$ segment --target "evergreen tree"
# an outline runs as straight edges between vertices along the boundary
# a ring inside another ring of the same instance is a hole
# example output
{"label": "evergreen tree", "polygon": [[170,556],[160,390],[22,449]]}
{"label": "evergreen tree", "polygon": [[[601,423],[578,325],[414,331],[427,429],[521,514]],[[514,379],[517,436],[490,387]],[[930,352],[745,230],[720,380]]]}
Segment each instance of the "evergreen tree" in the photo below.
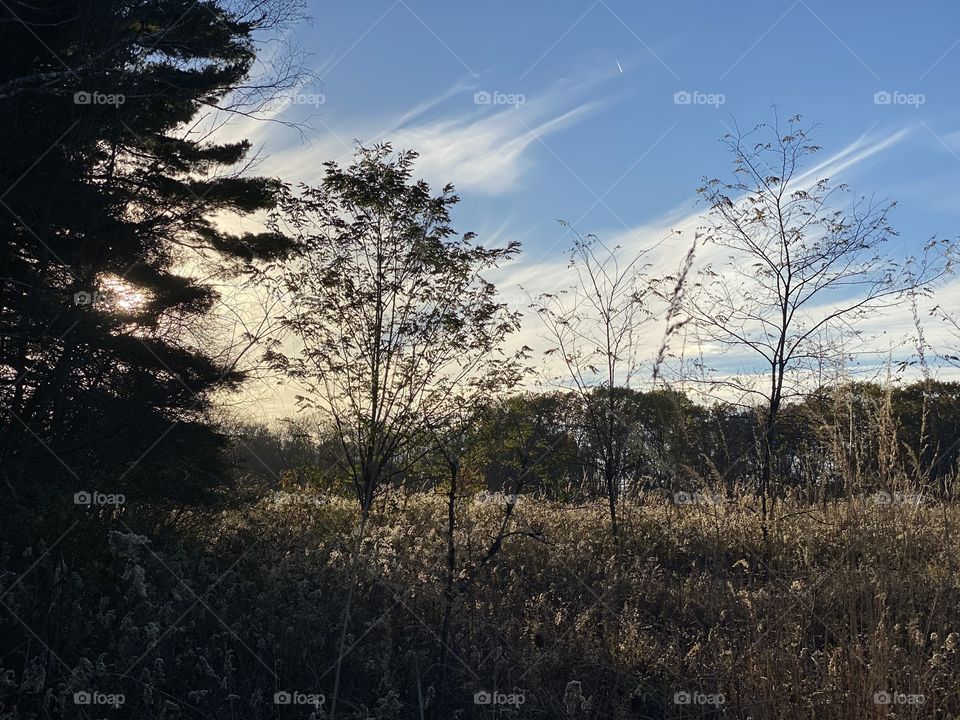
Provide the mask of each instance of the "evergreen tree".
{"label": "evergreen tree", "polygon": [[66,0],[56,3],[4,3],[0,11],[0,43],[5,58],[0,73],[0,121],[8,136],[0,148],[0,461],[8,488],[68,487],[192,499],[219,474],[221,440],[206,422],[212,393],[241,383],[244,375],[220,352],[206,322],[218,298],[210,284],[194,278],[197,261],[216,262],[222,273],[240,272],[248,263],[284,258],[291,242],[278,232],[234,233],[216,219],[273,209],[279,181],[242,174],[251,148],[248,142],[218,142],[197,122],[201,111],[220,112],[245,91],[265,98],[268,88],[246,86],[255,58],[254,35],[291,11],[290,4],[253,3],[248,10],[216,0]]}

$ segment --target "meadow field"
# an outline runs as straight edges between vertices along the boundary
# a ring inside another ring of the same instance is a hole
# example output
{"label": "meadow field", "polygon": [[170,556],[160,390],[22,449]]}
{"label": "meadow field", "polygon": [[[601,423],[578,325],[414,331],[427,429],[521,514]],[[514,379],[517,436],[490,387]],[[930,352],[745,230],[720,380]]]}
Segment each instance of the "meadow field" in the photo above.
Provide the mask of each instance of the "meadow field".
{"label": "meadow field", "polygon": [[[186,523],[192,529],[185,547],[171,547],[119,527],[109,532],[109,553],[80,530],[44,556],[46,544],[16,549],[16,556],[39,559],[33,571],[2,598],[9,611],[4,634],[24,635],[15,620],[59,625],[49,638],[53,659],[25,635],[18,665],[3,667],[4,697],[25,696],[46,672],[60,680],[35,701],[39,716],[71,706],[76,691],[124,696],[115,716],[236,718],[329,717],[336,693],[336,713],[348,718],[838,718],[956,718],[960,712],[960,618],[957,532],[960,513],[956,506],[868,497],[813,507],[781,505],[765,542],[753,502],[674,503],[660,495],[624,504],[621,548],[611,544],[604,504],[564,505],[526,495],[515,501],[510,535],[493,558],[482,564],[510,497],[487,493],[459,502],[457,536],[461,577],[482,568],[454,602],[445,650],[439,644],[443,629],[446,501],[431,494],[391,494],[374,510],[358,547],[356,502],[287,489],[248,506]],[[274,704],[274,693],[290,693],[290,708]],[[450,667],[440,681],[436,665],[442,655]]]}

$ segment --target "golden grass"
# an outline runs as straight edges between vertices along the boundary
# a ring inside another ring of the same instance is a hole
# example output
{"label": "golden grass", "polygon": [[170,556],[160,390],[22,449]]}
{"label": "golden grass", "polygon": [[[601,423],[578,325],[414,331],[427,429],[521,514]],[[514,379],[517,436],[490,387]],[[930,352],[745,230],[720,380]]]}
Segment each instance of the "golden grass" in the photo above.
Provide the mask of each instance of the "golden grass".
{"label": "golden grass", "polygon": [[[457,603],[451,645],[454,677],[465,693],[495,682],[500,689],[519,688],[528,693],[522,716],[614,717],[720,717],[755,718],[955,718],[960,710],[960,548],[956,542],[960,508],[941,505],[878,504],[870,497],[815,508],[780,504],[765,544],[759,518],[749,503],[677,506],[655,499],[622,505],[623,531],[619,561],[602,504],[571,507],[525,497],[516,507],[514,528],[532,534],[511,537]],[[440,496],[397,496],[381,504],[361,551],[366,585],[391,588],[424,628],[439,628],[444,572],[445,505]],[[504,499],[463,499],[458,509],[458,566],[465,575],[487,550],[506,503]],[[354,514],[348,502],[333,499],[323,506],[274,507],[271,512],[282,513],[285,530],[309,545],[336,517],[340,528]],[[675,704],[675,694],[723,695],[724,705]],[[590,707],[568,708],[571,683],[577,682]],[[424,649],[430,648],[430,632],[423,631]],[[329,561],[346,564],[346,552]]]}

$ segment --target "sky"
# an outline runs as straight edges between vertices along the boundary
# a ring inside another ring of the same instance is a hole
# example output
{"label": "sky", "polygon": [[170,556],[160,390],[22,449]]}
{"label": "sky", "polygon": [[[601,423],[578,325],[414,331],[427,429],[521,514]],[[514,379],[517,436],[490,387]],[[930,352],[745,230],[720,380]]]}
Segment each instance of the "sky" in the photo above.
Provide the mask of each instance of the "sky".
{"label": "sky", "polygon": [[[960,4],[942,1],[920,3],[748,0],[730,4],[610,0],[453,3],[428,0],[311,2],[309,19],[290,29],[284,45],[301,47],[317,80],[301,87],[270,114],[271,119],[303,124],[299,131],[279,122],[238,119],[226,132],[250,138],[263,160],[257,171],[295,182],[318,183],[326,160],[349,161],[355,142],[386,141],[421,153],[416,172],[437,188],[452,181],[463,199],[453,218],[458,232],[475,231],[486,245],[520,240],[524,254],[493,278],[509,301],[523,302],[520,283],[533,291],[558,288],[571,280],[564,270],[572,236],[557,220],[630,250],[666,238],[672,228],[685,232],[666,241],[657,260],[667,272],[676,268],[705,209],[695,194],[702,178],[727,175],[731,157],[719,141],[726,133],[797,114],[814,125],[822,173],[863,193],[898,201],[891,221],[900,234],[893,251],[909,255],[932,237],[955,237],[960,229],[960,111],[955,80],[960,62]],[[912,318],[905,309],[878,322],[879,333],[908,332]],[[266,399],[265,414],[290,414],[289,397]],[[960,285],[949,280],[937,298],[946,307],[960,296]],[[522,338],[534,347],[541,331],[529,317]],[[931,327],[927,339],[945,341],[941,327]]]}

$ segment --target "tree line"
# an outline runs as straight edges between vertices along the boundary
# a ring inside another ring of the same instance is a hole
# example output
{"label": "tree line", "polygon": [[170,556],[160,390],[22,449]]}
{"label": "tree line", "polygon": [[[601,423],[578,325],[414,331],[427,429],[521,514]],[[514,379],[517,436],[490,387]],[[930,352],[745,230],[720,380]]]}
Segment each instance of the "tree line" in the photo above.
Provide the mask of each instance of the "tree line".
{"label": "tree line", "polygon": [[[874,382],[856,382],[819,388],[804,399],[787,405],[775,431],[774,474],[780,479],[781,497],[802,504],[826,503],[859,496],[886,497],[909,496],[921,501],[954,500],[960,449],[960,382],[917,381],[889,386]],[[759,466],[757,410],[730,403],[703,404],[676,390],[619,390],[616,399],[617,424],[612,444],[622,461],[616,482],[626,500],[663,502],[720,504],[754,494]],[[462,439],[464,496],[516,499],[524,494],[554,502],[579,503],[606,497],[607,489],[603,471],[607,441],[589,421],[590,413],[578,397],[565,391],[518,393],[484,405]],[[270,426],[240,422],[231,428],[237,470],[251,488],[310,494],[354,494],[338,469],[339,442],[332,433],[320,433],[303,417]],[[431,446],[426,435],[420,439],[422,460],[400,472],[384,490],[430,492],[444,486],[446,475],[431,456]],[[598,404],[608,401],[597,392],[587,400]]]}

